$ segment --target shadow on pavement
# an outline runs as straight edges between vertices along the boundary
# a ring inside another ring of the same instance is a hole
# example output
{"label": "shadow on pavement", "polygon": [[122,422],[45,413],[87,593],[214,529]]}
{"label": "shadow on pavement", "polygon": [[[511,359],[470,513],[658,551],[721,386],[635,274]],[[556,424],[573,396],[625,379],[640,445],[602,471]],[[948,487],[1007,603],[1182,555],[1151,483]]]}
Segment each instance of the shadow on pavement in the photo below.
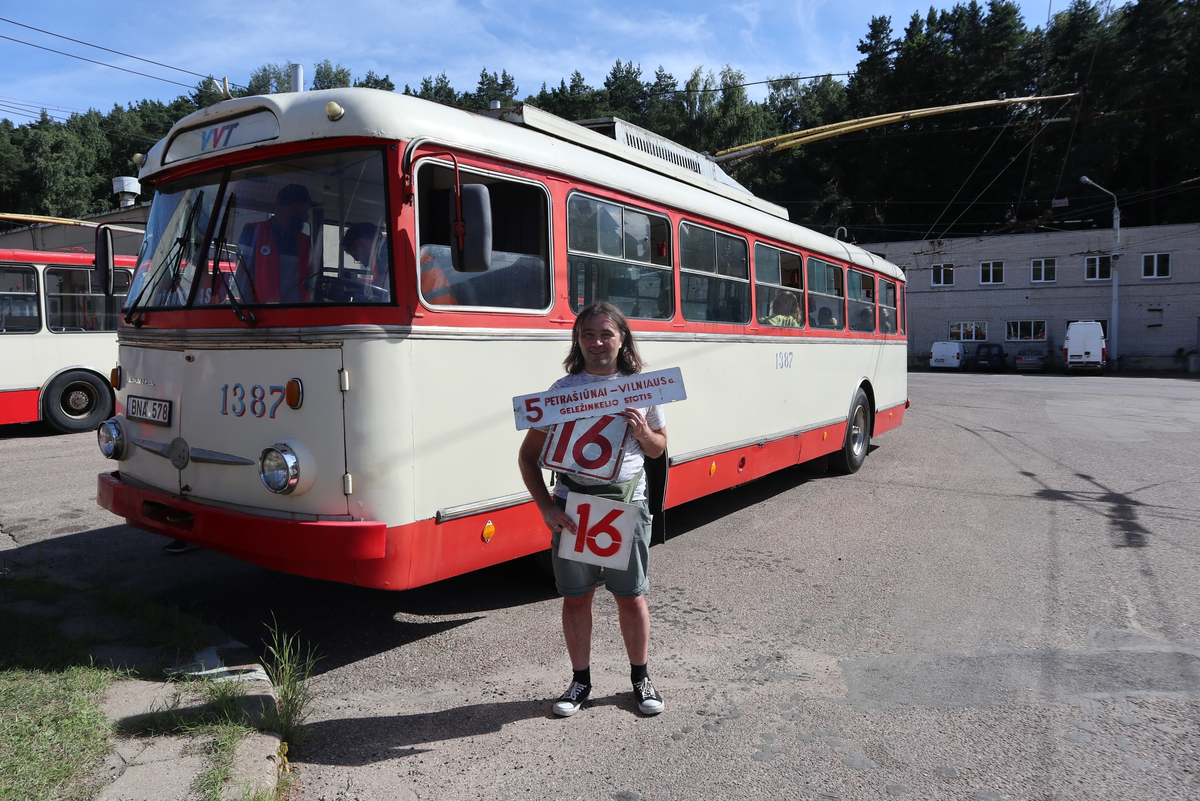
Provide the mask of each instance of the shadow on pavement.
{"label": "shadow on pavement", "polygon": [[[309,724],[309,738],[304,749],[304,763],[346,766],[360,766],[423,753],[432,749],[424,747],[437,742],[479,736],[499,732],[506,724],[532,719],[559,720],[550,710],[552,698],[471,704],[435,712],[384,717],[353,717],[319,721]],[[619,706],[628,708],[631,715],[638,716],[630,693],[619,693],[592,699],[590,706]]]}

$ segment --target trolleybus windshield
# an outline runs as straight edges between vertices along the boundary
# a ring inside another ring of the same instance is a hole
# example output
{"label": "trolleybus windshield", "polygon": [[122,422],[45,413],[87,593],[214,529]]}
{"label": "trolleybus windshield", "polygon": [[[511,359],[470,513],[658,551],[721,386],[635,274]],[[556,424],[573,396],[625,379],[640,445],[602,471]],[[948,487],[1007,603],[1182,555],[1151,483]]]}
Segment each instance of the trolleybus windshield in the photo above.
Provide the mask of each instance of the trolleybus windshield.
{"label": "trolleybus windshield", "polygon": [[392,295],[383,154],[377,149],[334,152],[225,169],[162,184],[157,189],[125,311],[130,315],[142,310],[191,307],[365,303],[388,303]]}

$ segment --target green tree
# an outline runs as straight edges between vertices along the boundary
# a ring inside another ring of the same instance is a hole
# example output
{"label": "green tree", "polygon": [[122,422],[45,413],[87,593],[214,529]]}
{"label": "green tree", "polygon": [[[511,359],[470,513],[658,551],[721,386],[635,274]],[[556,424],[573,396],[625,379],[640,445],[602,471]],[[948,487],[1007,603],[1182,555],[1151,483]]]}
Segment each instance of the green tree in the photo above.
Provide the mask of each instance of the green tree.
{"label": "green tree", "polygon": [[390,76],[386,74],[382,77],[377,76],[373,71],[369,70],[363,78],[354,80],[354,87],[371,88],[391,92],[395,91],[395,84],[390,80]]}
{"label": "green tree", "polygon": [[418,89],[414,90],[406,84],[402,93],[446,105],[457,106],[462,104],[461,96],[453,89],[444,71],[436,77],[424,77]]}
{"label": "green tree", "polygon": [[350,87],[352,84],[351,71],[340,64],[333,65],[328,58],[315,64],[313,77],[310,89],[315,90]]}
{"label": "green tree", "polygon": [[271,63],[265,64],[251,72],[247,85],[247,95],[260,95],[286,92],[291,91],[291,61],[285,64]]}

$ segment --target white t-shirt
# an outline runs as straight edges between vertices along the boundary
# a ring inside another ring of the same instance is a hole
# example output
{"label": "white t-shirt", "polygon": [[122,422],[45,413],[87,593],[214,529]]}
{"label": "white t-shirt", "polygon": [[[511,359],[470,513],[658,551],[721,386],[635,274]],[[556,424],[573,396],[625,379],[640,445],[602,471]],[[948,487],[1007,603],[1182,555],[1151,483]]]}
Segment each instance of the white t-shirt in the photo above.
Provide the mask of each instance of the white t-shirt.
{"label": "white t-shirt", "polygon": [[[643,467],[644,455],[639,442],[631,435],[626,442],[625,454],[619,474],[613,483],[629,482]],[[614,381],[629,378],[630,374],[618,372],[610,376],[596,376],[585,371],[578,374],[568,374],[553,384],[550,391],[603,381]],[[656,431],[665,428],[665,419],[661,405],[655,405],[643,409],[649,428]],[[572,474],[571,478],[575,483],[586,486],[602,486],[610,482]],[[643,474],[631,500],[646,500],[646,478]],[[557,482],[555,488],[555,496],[565,498],[568,494],[568,489],[564,483]],[[539,431],[550,432],[550,427],[538,427]]]}

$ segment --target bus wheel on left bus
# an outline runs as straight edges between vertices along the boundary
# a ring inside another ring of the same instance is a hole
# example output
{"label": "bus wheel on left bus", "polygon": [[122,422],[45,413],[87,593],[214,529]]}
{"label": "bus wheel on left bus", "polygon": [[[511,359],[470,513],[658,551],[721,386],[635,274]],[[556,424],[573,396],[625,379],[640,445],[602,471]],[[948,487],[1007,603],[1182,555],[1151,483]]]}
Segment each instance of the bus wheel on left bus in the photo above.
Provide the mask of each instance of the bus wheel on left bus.
{"label": "bus wheel on left bus", "polygon": [[856,392],[851,406],[847,430],[843,448],[830,456],[830,463],[838,472],[849,474],[856,472],[862,465],[868,453],[871,434],[871,413],[868,397],[860,387]]}
{"label": "bus wheel on left bus", "polygon": [[109,387],[100,377],[88,372],[76,370],[67,372],[55,378],[48,386],[42,398],[44,420],[63,433],[76,433],[95,430],[100,423],[112,415],[113,403]]}

